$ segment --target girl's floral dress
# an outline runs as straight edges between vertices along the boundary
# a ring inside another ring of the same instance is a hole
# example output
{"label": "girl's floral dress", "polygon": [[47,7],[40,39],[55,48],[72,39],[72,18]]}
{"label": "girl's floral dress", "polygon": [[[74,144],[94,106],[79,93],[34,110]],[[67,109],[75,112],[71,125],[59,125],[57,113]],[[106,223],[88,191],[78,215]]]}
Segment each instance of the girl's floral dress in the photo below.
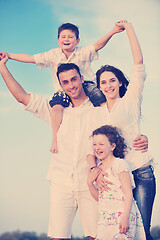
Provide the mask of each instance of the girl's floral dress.
{"label": "girl's floral dress", "polygon": [[126,240],[130,239],[139,240],[146,240],[143,224],[142,219],[135,201],[133,200],[132,206],[130,214],[129,221],[130,226],[128,231],[124,234],[119,233],[119,224],[124,211],[124,195],[121,184],[119,179],[118,174],[124,171],[129,171],[131,178],[133,188],[135,187],[131,172],[130,171],[128,165],[125,160],[116,158],[113,163],[111,167],[107,169],[108,177],[106,178],[114,184],[108,186],[112,189],[107,192],[105,191],[103,192],[99,191],[99,198],[98,213],[97,240]]}

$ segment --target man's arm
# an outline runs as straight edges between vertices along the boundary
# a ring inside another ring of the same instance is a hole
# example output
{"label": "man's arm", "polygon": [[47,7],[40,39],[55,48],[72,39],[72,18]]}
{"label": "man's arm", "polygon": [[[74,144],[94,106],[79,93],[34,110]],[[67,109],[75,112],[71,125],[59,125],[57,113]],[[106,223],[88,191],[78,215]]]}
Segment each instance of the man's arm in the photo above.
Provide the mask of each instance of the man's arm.
{"label": "man's arm", "polygon": [[1,59],[2,58],[6,57],[4,56],[7,55],[9,59],[18,61],[28,63],[35,63],[35,61],[33,55],[25,54],[8,53],[4,52],[0,52]]}
{"label": "man's arm", "polygon": [[27,106],[30,100],[30,96],[22,87],[13,77],[6,66],[7,60],[8,62],[8,58],[6,55],[2,60],[2,56],[1,58],[0,65],[0,72],[9,90],[16,100],[26,106]]}
{"label": "man's arm", "polygon": [[95,51],[98,51],[104,47],[108,42],[114,34],[119,33],[125,30],[123,29],[125,28],[122,28],[118,26],[115,25],[113,29],[100,39],[94,44]]}

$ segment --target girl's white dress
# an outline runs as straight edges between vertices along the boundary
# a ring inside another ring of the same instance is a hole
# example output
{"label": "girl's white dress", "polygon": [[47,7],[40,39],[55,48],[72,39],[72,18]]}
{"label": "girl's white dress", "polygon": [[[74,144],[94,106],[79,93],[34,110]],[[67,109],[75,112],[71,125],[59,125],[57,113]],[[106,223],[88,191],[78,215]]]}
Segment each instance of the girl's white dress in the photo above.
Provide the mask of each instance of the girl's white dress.
{"label": "girl's white dress", "polygon": [[119,224],[124,211],[124,195],[121,184],[119,179],[118,174],[124,171],[129,171],[133,187],[134,189],[134,182],[130,171],[128,165],[125,160],[116,158],[113,163],[111,167],[106,170],[108,176],[110,176],[106,178],[114,184],[109,186],[111,190],[107,192],[105,191],[103,192],[99,191],[98,215],[97,235],[96,240],[124,240],[128,239],[141,240],[146,240],[143,224],[142,219],[135,201],[133,200],[129,221],[130,227],[126,234],[119,234]]}

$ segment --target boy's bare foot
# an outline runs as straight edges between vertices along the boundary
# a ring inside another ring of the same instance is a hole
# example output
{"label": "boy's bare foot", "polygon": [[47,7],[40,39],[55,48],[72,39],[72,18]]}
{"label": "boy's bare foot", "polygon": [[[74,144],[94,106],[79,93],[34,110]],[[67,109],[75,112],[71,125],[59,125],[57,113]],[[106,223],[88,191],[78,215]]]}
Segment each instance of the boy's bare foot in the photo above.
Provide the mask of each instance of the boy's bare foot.
{"label": "boy's bare foot", "polygon": [[58,151],[57,141],[52,141],[52,144],[50,150],[52,153],[57,153]]}

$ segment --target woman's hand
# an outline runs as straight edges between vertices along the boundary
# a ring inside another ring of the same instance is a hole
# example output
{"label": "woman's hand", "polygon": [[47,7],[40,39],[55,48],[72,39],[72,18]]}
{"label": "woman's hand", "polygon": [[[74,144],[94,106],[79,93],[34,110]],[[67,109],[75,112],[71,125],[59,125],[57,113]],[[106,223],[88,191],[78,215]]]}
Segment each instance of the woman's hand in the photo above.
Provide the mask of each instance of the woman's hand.
{"label": "woman's hand", "polygon": [[138,136],[135,140],[134,138],[133,148],[137,151],[141,151],[142,153],[147,152],[148,148],[148,138],[146,136],[142,135],[140,136]]}
{"label": "woman's hand", "polygon": [[120,29],[121,29],[125,30],[126,26],[126,24],[128,24],[127,20],[121,20],[117,22],[116,21],[115,26],[116,26]]}

